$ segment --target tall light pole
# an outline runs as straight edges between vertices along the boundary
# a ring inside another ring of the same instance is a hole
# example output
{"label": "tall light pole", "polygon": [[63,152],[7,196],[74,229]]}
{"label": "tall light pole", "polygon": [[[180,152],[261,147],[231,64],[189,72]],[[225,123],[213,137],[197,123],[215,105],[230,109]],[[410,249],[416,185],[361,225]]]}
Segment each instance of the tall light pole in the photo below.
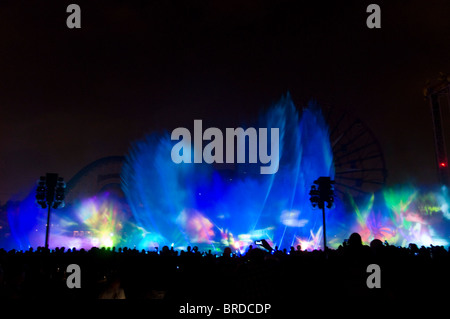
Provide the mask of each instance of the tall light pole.
{"label": "tall light pole", "polygon": [[[450,75],[448,75],[441,73],[439,78],[433,83],[424,88],[424,95],[429,102],[431,110],[432,116],[435,145],[435,150],[439,182],[441,185],[450,186],[450,169],[447,154],[446,145],[446,133],[449,134],[445,130],[445,123],[442,112],[445,105],[449,106],[450,98]],[[442,101],[442,98],[446,98],[447,102]]]}
{"label": "tall light pole", "polygon": [[336,181],[332,181],[330,177],[320,177],[314,181],[314,185],[311,186],[310,194],[310,200],[313,207],[314,208],[318,207],[322,209],[323,221],[323,244],[325,255],[327,257],[327,251],[326,253],[327,247],[326,233],[325,212],[325,203],[327,204],[326,207],[329,209],[333,207],[334,203],[334,189],[333,185]]}
{"label": "tall light pole", "polygon": [[65,192],[64,190],[66,186],[63,178],[58,176],[58,174],[47,173],[46,176],[41,176],[37,183],[38,183],[36,194],[36,201],[43,209],[48,208],[47,215],[46,233],[45,240],[45,248],[48,249],[49,234],[50,228],[50,218],[51,208],[55,209],[59,207],[64,207],[64,202]]}

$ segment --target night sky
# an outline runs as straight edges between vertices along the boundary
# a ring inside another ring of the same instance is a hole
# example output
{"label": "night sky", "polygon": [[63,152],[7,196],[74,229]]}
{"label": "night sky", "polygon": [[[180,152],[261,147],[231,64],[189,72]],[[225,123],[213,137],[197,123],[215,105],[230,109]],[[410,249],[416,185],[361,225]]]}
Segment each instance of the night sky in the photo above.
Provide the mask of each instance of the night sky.
{"label": "night sky", "polygon": [[[381,29],[367,29],[366,22],[368,1],[160,1],[56,1],[1,1],[0,9],[0,202],[4,203],[13,196],[24,197],[40,176],[48,172],[57,172],[67,180],[87,164],[104,156],[124,155],[132,142],[155,130],[171,130],[179,126],[192,127],[194,119],[202,119],[207,126],[236,127],[257,117],[259,111],[270,106],[288,91],[299,108],[312,98],[350,112],[361,119],[375,134],[383,148],[389,173],[387,184],[412,182],[427,185],[437,182],[431,114],[422,92],[427,80],[434,80],[440,72],[450,72],[450,2],[445,0],[433,1],[375,1],[381,8]],[[81,29],[68,29],[66,8],[71,2],[81,6]]]}

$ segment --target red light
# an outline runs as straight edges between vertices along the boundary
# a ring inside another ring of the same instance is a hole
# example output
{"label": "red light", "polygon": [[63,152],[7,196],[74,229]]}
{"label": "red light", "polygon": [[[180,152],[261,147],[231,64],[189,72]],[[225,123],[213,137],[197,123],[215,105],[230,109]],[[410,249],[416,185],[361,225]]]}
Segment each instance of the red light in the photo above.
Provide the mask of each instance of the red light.
{"label": "red light", "polygon": [[443,162],[441,162],[440,165],[440,167],[444,167],[443,168],[447,167],[447,163]]}

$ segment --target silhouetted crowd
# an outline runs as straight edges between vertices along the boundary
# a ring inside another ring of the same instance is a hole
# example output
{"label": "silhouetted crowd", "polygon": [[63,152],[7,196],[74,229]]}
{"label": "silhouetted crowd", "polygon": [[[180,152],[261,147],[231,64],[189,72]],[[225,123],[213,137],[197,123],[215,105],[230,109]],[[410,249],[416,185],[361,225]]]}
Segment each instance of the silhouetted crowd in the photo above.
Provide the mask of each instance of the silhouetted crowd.
{"label": "silhouetted crowd", "polygon": [[[285,300],[302,304],[311,300],[337,300],[342,303],[364,300],[399,302],[438,298],[444,298],[450,282],[450,253],[442,246],[420,247],[411,243],[408,248],[392,246],[379,240],[372,241],[369,246],[363,245],[360,236],[355,233],[336,250],[318,251],[303,251],[300,246],[282,250],[274,249],[267,245],[253,245],[243,254],[236,254],[228,247],[219,255],[210,252],[200,252],[197,247],[188,247],[186,251],[177,251],[166,246],[159,251],[149,251],[125,248],[93,248],[89,250],[57,248],[50,251],[40,247],[36,250],[31,249],[24,251],[0,249],[0,298],[23,299],[63,299],[67,300],[82,299],[159,299],[179,301],[214,300],[242,301]],[[70,264],[78,264],[81,270],[81,288],[68,289],[66,282],[69,275],[66,268]],[[371,264],[379,265],[381,272],[381,288],[368,288],[366,280],[371,273],[366,268]]]}

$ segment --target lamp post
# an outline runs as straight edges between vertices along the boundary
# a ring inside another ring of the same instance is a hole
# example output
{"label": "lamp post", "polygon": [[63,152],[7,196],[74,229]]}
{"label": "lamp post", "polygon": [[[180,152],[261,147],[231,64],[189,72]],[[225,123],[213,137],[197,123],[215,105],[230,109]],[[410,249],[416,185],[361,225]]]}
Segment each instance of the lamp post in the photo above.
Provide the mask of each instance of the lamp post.
{"label": "lamp post", "polygon": [[48,208],[47,215],[46,233],[45,240],[45,248],[48,249],[48,245],[50,226],[50,218],[51,208],[57,209],[59,207],[64,207],[65,188],[66,186],[63,178],[58,176],[58,174],[47,173],[46,176],[41,176],[37,183],[38,184],[36,192],[36,203],[41,206],[42,209]]}
{"label": "lamp post", "polygon": [[334,203],[334,189],[333,185],[336,181],[332,181],[330,177],[320,177],[314,181],[314,185],[311,186],[310,194],[310,200],[313,207],[314,208],[318,207],[322,209],[323,221],[323,244],[325,255],[327,257],[326,234],[325,211],[325,203],[327,204],[326,207],[329,209],[333,207]]}

